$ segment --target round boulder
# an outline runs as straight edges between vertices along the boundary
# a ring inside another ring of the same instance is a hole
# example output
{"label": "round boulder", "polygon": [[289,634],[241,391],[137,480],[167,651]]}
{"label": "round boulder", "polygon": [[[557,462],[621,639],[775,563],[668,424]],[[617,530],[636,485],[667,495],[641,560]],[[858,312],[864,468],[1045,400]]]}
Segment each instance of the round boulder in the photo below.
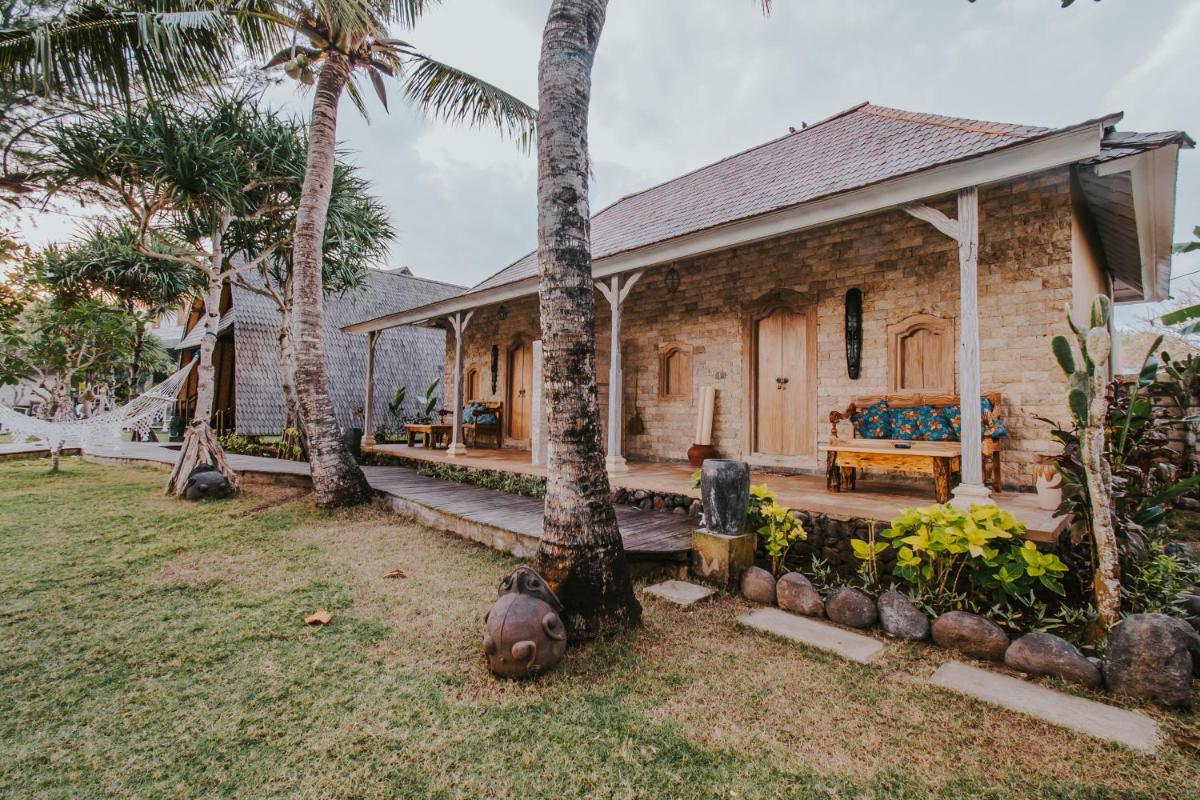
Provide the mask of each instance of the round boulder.
{"label": "round boulder", "polygon": [[984,660],[1002,661],[1009,644],[1008,636],[997,624],[978,615],[960,611],[952,611],[937,617],[932,626],[932,638],[939,646],[956,651],[968,656]]}
{"label": "round boulder", "polygon": [[1152,700],[1164,706],[1186,708],[1191,706],[1191,683],[1194,659],[1200,658],[1200,636],[1184,621],[1162,614],[1133,614],[1111,628],[1109,642],[1103,664],[1104,682],[1111,691]]}
{"label": "round boulder", "polygon": [[927,639],[930,634],[930,623],[928,617],[913,604],[907,596],[897,591],[888,591],[880,595],[877,603],[880,622],[885,632],[890,636],[900,639],[918,641]]}
{"label": "round boulder", "polygon": [[824,605],[820,595],[808,578],[797,572],[788,572],[778,580],[776,587],[776,594],[779,607],[784,610],[793,613],[813,617],[820,617],[824,615]]}
{"label": "round boulder", "polygon": [[742,578],[741,587],[742,594],[746,599],[763,604],[774,605],[776,598],[776,580],[770,572],[760,567],[752,566],[747,569]]}
{"label": "round boulder", "polygon": [[831,621],[854,628],[869,628],[877,621],[878,615],[875,603],[870,596],[857,588],[847,587],[840,587],[830,592],[825,602],[825,614]]}
{"label": "round boulder", "polygon": [[230,484],[223,474],[214,466],[209,464],[200,464],[190,472],[185,484],[185,498],[191,500],[209,500],[227,497],[231,492]]}
{"label": "round boulder", "polygon": [[1060,637],[1045,632],[1032,632],[1024,635],[1012,643],[1004,653],[1004,663],[1011,668],[1034,675],[1047,675],[1095,689],[1102,686],[1100,670],[1073,645]]}

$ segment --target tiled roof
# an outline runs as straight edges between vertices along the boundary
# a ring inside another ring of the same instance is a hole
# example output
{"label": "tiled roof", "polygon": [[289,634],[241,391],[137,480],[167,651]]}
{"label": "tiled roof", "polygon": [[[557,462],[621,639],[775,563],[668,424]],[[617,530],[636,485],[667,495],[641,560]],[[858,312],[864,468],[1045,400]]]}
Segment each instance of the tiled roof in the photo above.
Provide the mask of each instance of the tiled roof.
{"label": "tiled roof", "polygon": [[[337,297],[327,297],[324,304],[324,342],[327,370],[335,414],[343,428],[363,422],[356,414],[363,404],[367,338],[341,331],[342,326],[391,311],[429,304],[462,292],[462,287],[420,278],[400,272],[371,270],[368,287]],[[271,435],[279,433],[285,420],[276,343],[280,317],[271,300],[234,284],[229,315],[233,318],[235,354],[237,431],[245,435]],[[445,351],[443,331],[433,329],[406,327],[383,331],[376,348],[375,397],[374,418],[377,424],[391,424],[387,403],[400,385],[408,386],[408,413],[416,413],[416,399],[434,378],[442,377]]]}
{"label": "tiled roof", "polygon": [[[979,121],[905,111],[863,103],[830,118],[624,198],[595,214],[592,219],[593,257],[600,258],[741,219],[748,218],[1006,147],[1051,132],[1050,128]],[[537,273],[536,251],[471,288],[478,291],[530,277]]]}

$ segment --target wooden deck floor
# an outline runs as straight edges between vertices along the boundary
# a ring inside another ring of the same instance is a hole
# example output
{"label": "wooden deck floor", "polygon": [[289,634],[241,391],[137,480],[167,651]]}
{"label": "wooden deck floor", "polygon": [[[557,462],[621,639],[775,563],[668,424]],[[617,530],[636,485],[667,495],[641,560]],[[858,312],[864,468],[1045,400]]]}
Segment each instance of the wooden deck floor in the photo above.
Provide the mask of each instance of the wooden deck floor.
{"label": "wooden deck floor", "polygon": [[[785,474],[752,468],[752,482],[767,484],[782,505],[838,518],[861,518],[889,522],[903,509],[935,503],[932,483],[899,483],[873,479],[861,479],[853,492],[834,493],[828,490],[823,476],[800,474]],[[545,467],[532,465],[528,450],[472,448],[465,456],[449,457],[445,450],[394,444],[374,445],[374,450],[417,460],[533,475],[546,475]],[[629,461],[629,474],[615,477],[613,483],[620,488],[679,494],[698,497],[698,491],[692,488],[691,476],[695,469],[683,463],[641,462]],[[1030,537],[1040,541],[1053,541],[1065,527],[1067,519],[1037,507],[1035,494],[1020,492],[993,493],[993,501],[1025,523]]]}
{"label": "wooden deck floor", "polygon": [[[398,466],[368,466],[363,468],[370,484],[391,508],[407,514],[430,526],[455,533],[520,557],[532,557],[541,536],[543,500],[419,475],[414,468]],[[626,552],[634,559],[686,561],[691,548],[692,525],[685,516],[621,506],[617,508],[617,517]],[[100,463],[172,465],[177,457],[176,450],[149,443],[125,443],[120,445],[89,448],[84,457]],[[233,454],[228,456],[231,467],[243,475],[308,477],[308,463]],[[12,451],[35,456],[37,449],[13,447]]]}

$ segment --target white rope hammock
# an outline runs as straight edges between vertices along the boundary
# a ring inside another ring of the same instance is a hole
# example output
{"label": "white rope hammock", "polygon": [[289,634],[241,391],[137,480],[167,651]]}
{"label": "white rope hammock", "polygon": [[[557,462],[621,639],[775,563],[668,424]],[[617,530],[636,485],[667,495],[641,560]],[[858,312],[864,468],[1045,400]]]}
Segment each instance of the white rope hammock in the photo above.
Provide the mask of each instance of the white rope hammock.
{"label": "white rope hammock", "polygon": [[0,425],[12,432],[14,441],[21,442],[33,437],[51,448],[56,448],[65,441],[82,446],[121,443],[123,430],[137,431],[145,440],[153,427],[161,425],[173,407],[180,389],[196,362],[194,360],[168,378],[122,406],[83,419],[45,420],[28,416],[0,403]]}

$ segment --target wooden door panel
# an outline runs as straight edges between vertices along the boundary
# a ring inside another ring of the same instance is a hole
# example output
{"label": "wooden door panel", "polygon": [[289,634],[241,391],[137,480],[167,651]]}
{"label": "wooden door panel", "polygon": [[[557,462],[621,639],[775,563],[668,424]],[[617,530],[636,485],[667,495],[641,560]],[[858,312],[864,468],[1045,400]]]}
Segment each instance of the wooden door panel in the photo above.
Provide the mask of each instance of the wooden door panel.
{"label": "wooden door panel", "polygon": [[781,309],[757,321],[755,333],[756,355],[755,452],[767,455],[810,455],[814,452],[815,436],[815,417],[812,402],[812,361],[815,342],[815,321],[810,312],[798,314]]}
{"label": "wooden door panel", "polygon": [[808,440],[809,422],[812,413],[809,404],[808,325],[807,315],[783,313],[781,317],[782,330],[780,375],[786,380],[780,393],[782,400],[782,453],[789,455],[806,454],[812,451]]}
{"label": "wooden door panel", "polygon": [[760,320],[757,324],[757,377],[756,452],[777,454],[782,452],[782,437],[783,415],[781,391],[777,378],[781,377],[783,327],[778,313]]}
{"label": "wooden door panel", "polygon": [[530,432],[532,377],[532,356],[530,346],[523,343],[513,348],[509,354],[508,373],[509,389],[508,394],[509,436],[514,439],[525,440],[530,438]]}

